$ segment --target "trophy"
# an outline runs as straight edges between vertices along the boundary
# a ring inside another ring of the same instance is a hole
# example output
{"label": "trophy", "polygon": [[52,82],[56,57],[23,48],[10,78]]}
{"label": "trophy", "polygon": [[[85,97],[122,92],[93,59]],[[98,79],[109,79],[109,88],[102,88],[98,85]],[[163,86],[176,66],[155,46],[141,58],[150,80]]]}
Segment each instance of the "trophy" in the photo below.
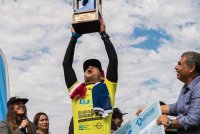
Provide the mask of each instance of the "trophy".
{"label": "trophy", "polygon": [[76,32],[82,34],[95,32],[99,32],[100,30],[100,22],[99,20],[101,16],[102,12],[102,1],[100,0],[73,0],[73,11],[72,20],[72,24]]}

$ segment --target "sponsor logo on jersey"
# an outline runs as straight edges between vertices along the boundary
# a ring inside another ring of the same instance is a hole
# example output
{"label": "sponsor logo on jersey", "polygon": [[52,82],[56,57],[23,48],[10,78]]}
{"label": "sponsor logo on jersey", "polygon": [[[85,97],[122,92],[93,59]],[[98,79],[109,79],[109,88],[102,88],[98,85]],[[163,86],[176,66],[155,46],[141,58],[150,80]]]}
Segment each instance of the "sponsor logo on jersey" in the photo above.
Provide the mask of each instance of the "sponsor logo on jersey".
{"label": "sponsor logo on jersey", "polygon": [[100,129],[104,126],[99,122],[95,125],[97,129]]}
{"label": "sponsor logo on jersey", "polygon": [[89,130],[90,129],[89,126],[91,125],[79,125],[79,131]]}
{"label": "sponsor logo on jersey", "polygon": [[89,100],[80,99],[79,105],[80,104],[81,105],[85,105],[90,104],[90,100],[88,99]]}

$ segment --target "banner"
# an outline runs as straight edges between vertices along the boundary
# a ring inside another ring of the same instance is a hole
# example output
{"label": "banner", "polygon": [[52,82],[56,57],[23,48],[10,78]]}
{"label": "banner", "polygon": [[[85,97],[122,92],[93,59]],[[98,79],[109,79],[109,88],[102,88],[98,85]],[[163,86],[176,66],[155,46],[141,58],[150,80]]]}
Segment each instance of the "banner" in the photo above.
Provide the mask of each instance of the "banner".
{"label": "banner", "polygon": [[4,55],[2,51],[1,50],[0,48],[0,121],[5,120],[7,111],[7,101],[9,97],[9,87],[8,76],[8,72],[6,60]]}
{"label": "banner", "polygon": [[116,131],[114,134],[165,134],[164,128],[163,125],[157,125],[156,123],[157,119],[161,113],[160,105],[158,101],[156,101],[154,102],[146,108],[144,110],[140,115],[128,122]]}

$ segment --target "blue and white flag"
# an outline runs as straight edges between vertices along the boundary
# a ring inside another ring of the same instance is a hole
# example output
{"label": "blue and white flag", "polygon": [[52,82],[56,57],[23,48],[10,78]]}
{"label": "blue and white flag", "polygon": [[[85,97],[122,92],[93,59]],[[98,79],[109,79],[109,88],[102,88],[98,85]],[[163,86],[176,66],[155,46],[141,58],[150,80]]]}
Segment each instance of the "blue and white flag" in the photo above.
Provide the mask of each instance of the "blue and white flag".
{"label": "blue and white flag", "polygon": [[8,74],[8,70],[6,60],[4,55],[2,51],[1,50],[0,48],[0,121],[5,120],[7,111],[7,101],[9,97],[9,89]]}

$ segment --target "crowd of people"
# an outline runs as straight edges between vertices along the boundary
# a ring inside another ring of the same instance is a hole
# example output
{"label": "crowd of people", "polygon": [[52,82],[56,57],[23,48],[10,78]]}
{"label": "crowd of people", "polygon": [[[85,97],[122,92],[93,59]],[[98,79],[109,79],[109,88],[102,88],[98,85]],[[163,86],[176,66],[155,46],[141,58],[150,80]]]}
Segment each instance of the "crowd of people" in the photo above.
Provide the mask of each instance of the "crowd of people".
{"label": "crowd of people", "polygon": [[[37,113],[34,117],[33,122],[29,120],[27,116],[27,112],[26,105],[25,105],[28,101],[29,100],[25,98],[15,97],[11,97],[7,103],[8,109],[7,116],[6,120],[1,122],[0,125],[0,134],[50,134],[49,131],[49,119],[46,113],[42,112]],[[112,133],[118,129],[121,125],[123,121],[123,115],[128,114],[126,113],[122,113],[120,109],[118,108],[114,108],[113,111],[112,116],[111,127],[111,131]],[[73,119],[72,117],[71,122],[69,128],[70,129],[69,134],[72,133],[70,134],[74,133],[73,124]]]}
{"label": "crowd of people", "polygon": [[49,134],[49,121],[48,117],[45,113],[41,112],[36,114],[34,118],[33,122],[28,119],[26,105],[25,105],[28,101],[28,99],[26,98],[22,98],[15,96],[17,97],[12,97],[8,100],[7,104],[8,110],[6,117],[6,120],[0,122],[0,134]]}
{"label": "crowd of people", "polygon": [[[109,38],[109,36],[106,32],[106,27],[102,17],[100,20],[100,29],[99,34],[105,46],[105,48],[109,60],[107,69],[105,74],[100,61],[97,59],[89,59],[85,61],[83,65],[84,81],[80,82],[78,81],[74,70],[72,66],[73,62],[75,49],[77,41],[82,35],[76,32],[73,27],[71,29],[72,35],[64,57],[63,65],[65,81],[68,89],[71,100],[73,117],[71,120],[69,134],[107,134],[112,133],[120,127],[123,121],[123,115],[128,113],[122,113],[119,108],[114,108],[115,100],[115,95],[117,87],[118,77],[118,61],[117,54],[113,45]],[[177,74],[177,78],[184,83],[177,101],[173,104],[168,104],[162,103],[161,106],[162,115],[158,117],[157,122],[158,125],[164,125],[166,129],[173,128],[177,129],[177,134],[200,134],[200,53],[189,51],[182,54],[175,68]],[[27,116],[26,104],[29,100],[25,98],[11,97],[7,103],[8,111],[6,120],[0,123],[0,134],[49,134],[49,119],[46,113],[40,112],[35,115],[33,122],[31,122]],[[135,114],[139,115],[143,109],[139,108]],[[175,119],[171,119],[168,115],[175,116]]]}
{"label": "crowd of people", "polygon": [[[103,72],[100,61],[96,59],[85,60],[83,67],[84,73],[84,83],[79,83],[76,78],[75,72],[72,67],[73,61],[76,41],[82,36],[72,29],[72,36],[64,58],[63,65],[64,70],[65,74],[65,78],[66,84],[69,90],[70,96],[72,100],[74,132],[78,134],[79,133],[90,133],[94,132],[98,133],[103,130],[105,134],[110,132],[111,129],[110,122],[115,122],[116,120],[112,118],[112,121],[111,118],[110,109],[112,109],[114,105],[114,101],[118,77],[118,70],[117,72],[118,64],[117,55],[108,35],[105,30],[105,25],[103,20],[101,17],[100,26],[100,35],[104,43],[109,60],[108,65],[106,77]],[[200,54],[192,51],[187,52],[183,53],[178,63],[175,67],[177,74],[177,78],[185,84],[182,89],[178,100],[173,104],[163,104],[160,106],[163,115],[159,117],[157,121],[158,125],[163,125],[167,128],[175,128],[178,130],[177,133],[186,133],[195,134],[200,133],[200,75]],[[101,120],[101,125],[106,126],[103,128],[95,127],[96,120]],[[82,107],[81,103],[76,102],[84,102],[82,101],[92,102],[86,107]],[[176,119],[172,120],[166,115],[171,115],[176,116]],[[86,114],[91,116],[84,118],[84,110],[90,112]],[[80,125],[87,126],[86,128],[80,130]],[[139,109],[138,108],[137,115],[143,110]],[[93,108],[96,114],[91,114]],[[95,90],[99,88],[99,92]],[[93,127],[89,127],[93,123]],[[101,118],[98,118],[100,114]],[[106,86],[101,86],[104,84]],[[100,102],[99,104],[97,100]]]}

